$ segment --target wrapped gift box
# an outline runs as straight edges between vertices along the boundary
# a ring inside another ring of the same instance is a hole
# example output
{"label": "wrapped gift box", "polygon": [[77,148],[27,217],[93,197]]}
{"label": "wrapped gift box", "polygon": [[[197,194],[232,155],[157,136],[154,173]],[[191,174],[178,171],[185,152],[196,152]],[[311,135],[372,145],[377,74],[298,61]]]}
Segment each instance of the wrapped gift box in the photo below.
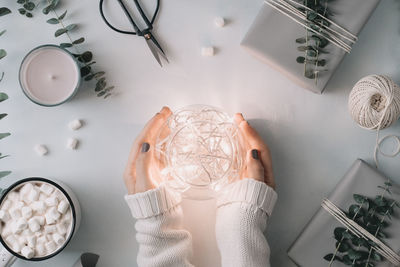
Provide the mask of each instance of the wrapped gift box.
{"label": "wrapped gift box", "polygon": [[[332,44],[323,49],[330,53],[323,56],[326,60],[326,65],[322,69],[328,70],[320,73],[316,84],[315,80],[304,77],[304,65],[296,62],[296,58],[303,55],[296,49],[299,45],[294,41],[298,38],[305,37],[306,33],[305,28],[290,19],[264,2],[259,13],[242,41],[241,45],[252,54],[284,74],[300,86],[316,93],[322,93],[328,82],[344,57],[345,52]],[[357,36],[380,0],[338,0],[329,2],[329,7],[335,15],[330,18],[338,24]]]}
{"label": "wrapped gift box", "polygon": [[[335,241],[333,237],[333,232],[336,227],[344,227],[331,215],[322,208],[320,208],[310,221],[288,251],[288,255],[298,266],[309,267],[315,267],[328,266],[328,262],[322,258],[327,254],[335,252]],[[328,198],[340,208],[346,211],[350,205],[355,203],[353,199],[353,194],[360,194],[373,198],[381,192],[377,186],[382,186],[388,180],[385,176],[361,160],[357,160],[344,177],[338,184]],[[389,225],[384,231],[389,237],[382,241],[391,248],[395,252],[399,254],[400,250],[400,212],[398,208]],[[390,188],[393,194],[387,197],[400,202],[400,187],[392,183],[394,187]],[[393,267],[387,260],[376,265],[376,267]],[[335,261],[332,266],[347,266],[342,263]]]}

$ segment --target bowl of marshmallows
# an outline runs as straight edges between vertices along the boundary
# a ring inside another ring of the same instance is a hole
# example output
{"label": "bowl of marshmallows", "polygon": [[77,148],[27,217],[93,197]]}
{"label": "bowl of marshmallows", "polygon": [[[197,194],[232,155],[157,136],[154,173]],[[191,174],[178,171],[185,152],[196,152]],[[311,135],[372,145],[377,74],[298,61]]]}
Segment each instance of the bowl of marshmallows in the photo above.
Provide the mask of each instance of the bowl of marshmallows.
{"label": "bowl of marshmallows", "polygon": [[[47,259],[56,255],[65,248],[79,227],[81,215],[79,203],[72,191],[62,183],[42,178],[34,178],[22,179],[6,189],[0,199],[0,241],[4,248],[0,253],[0,266],[8,266],[17,258],[33,261],[38,261]],[[9,264],[3,265],[3,262],[9,262]]]}

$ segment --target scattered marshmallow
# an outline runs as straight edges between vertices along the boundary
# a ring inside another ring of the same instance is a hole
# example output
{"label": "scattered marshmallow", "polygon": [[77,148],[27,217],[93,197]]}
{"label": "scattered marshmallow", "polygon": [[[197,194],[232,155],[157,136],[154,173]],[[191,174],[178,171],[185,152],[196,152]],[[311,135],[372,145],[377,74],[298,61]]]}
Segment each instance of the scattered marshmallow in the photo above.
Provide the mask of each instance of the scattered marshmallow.
{"label": "scattered marshmallow", "polygon": [[64,214],[65,214],[69,207],[69,205],[67,201],[63,200],[59,203],[59,204],[57,209],[59,213]]}
{"label": "scattered marshmallow", "polygon": [[75,138],[69,138],[67,141],[67,145],[65,146],[69,149],[74,150],[77,148],[79,141]]}
{"label": "scattered marshmallow", "polygon": [[5,210],[0,210],[0,220],[4,222],[7,222],[10,218],[10,217],[9,213]]}
{"label": "scattered marshmallow", "polygon": [[222,17],[217,17],[214,19],[214,23],[216,26],[221,28],[225,26],[225,19]]}
{"label": "scattered marshmallow", "polygon": [[28,206],[24,206],[24,208],[23,206],[21,210],[22,216],[23,218],[28,219],[32,217],[32,208]]}
{"label": "scattered marshmallow", "polygon": [[54,189],[54,187],[46,183],[43,183],[39,188],[41,192],[42,192],[48,196],[49,196],[53,193]]}
{"label": "scattered marshmallow", "polygon": [[201,55],[204,56],[208,57],[213,56],[214,56],[215,50],[214,52],[214,47],[210,46],[211,47],[202,47],[201,50]]}
{"label": "scattered marshmallow", "polygon": [[40,145],[36,145],[34,148],[34,149],[38,155],[43,156],[47,154],[48,152],[48,150],[46,146],[44,145],[38,144]]}
{"label": "scattered marshmallow", "polygon": [[70,129],[75,131],[76,130],[77,130],[82,127],[82,123],[81,120],[77,119],[74,120],[70,122],[69,123],[68,125]]}
{"label": "scattered marshmallow", "polygon": [[27,246],[25,246],[21,249],[21,253],[25,258],[30,259],[34,256],[34,251],[31,247]]}

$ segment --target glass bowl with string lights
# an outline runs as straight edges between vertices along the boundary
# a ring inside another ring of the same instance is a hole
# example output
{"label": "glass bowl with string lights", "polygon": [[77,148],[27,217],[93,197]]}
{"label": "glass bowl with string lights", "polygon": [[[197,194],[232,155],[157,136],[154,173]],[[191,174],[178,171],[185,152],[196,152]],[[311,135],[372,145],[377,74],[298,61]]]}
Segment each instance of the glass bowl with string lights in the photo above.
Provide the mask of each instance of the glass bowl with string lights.
{"label": "glass bowl with string lights", "polygon": [[210,196],[210,193],[204,194],[205,191],[214,193],[219,191],[226,185],[239,178],[242,165],[242,154],[240,140],[239,129],[228,114],[214,107],[202,105],[193,105],[180,109],[173,113],[160,130],[156,144],[156,156],[163,181],[170,187],[179,191],[187,193],[188,196],[196,198],[201,197],[206,195]]}

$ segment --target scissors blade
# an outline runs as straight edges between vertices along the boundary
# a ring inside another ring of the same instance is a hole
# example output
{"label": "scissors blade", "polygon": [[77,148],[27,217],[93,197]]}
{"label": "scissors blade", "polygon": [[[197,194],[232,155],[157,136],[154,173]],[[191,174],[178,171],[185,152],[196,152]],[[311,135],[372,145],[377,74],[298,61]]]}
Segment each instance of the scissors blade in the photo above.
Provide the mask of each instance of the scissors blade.
{"label": "scissors blade", "polygon": [[155,44],[159,51],[161,56],[162,56],[167,63],[169,63],[169,61],[160,45],[159,44],[158,42],[153,35],[150,35],[150,37],[151,41]]}
{"label": "scissors blade", "polygon": [[163,66],[160,58],[159,55],[157,48],[154,44],[150,39],[145,39],[148,46],[151,52],[161,67]]}

